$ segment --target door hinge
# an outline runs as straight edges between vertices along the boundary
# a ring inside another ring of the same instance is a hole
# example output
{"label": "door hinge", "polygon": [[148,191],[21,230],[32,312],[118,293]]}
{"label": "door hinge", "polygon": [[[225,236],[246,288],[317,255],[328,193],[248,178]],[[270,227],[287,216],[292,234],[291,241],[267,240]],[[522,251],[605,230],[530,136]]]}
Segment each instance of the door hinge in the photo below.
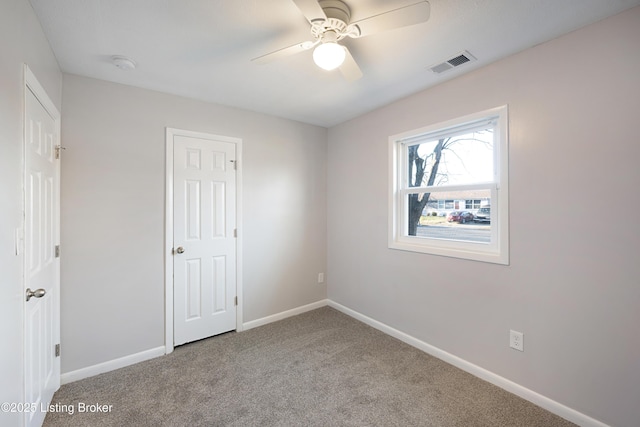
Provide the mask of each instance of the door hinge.
{"label": "door hinge", "polygon": [[58,245],[56,245],[54,249],[54,254],[55,258],[59,258],[60,256],[60,246]]}
{"label": "door hinge", "polygon": [[61,151],[66,149],[67,148],[60,145],[56,145],[55,148],[55,159],[60,159]]}
{"label": "door hinge", "polygon": [[237,229],[234,229],[233,236],[234,234],[234,238],[237,238]]}
{"label": "door hinge", "polygon": [[237,160],[230,160],[231,163],[233,163],[233,169],[236,170],[237,170],[237,162],[238,164]]}
{"label": "door hinge", "polygon": [[56,344],[55,347],[55,357],[59,357],[60,355],[60,344]]}
{"label": "door hinge", "polygon": [[239,297],[235,296],[234,301],[234,305],[237,306],[238,304],[238,298]]}

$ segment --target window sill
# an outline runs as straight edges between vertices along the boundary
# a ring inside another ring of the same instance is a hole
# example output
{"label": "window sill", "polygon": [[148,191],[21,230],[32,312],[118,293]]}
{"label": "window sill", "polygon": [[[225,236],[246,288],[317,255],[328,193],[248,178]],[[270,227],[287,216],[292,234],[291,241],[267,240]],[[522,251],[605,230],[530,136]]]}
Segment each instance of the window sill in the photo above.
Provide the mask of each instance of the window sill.
{"label": "window sill", "polygon": [[[399,241],[395,240],[389,242],[388,247],[391,249],[435,255],[475,261],[485,262],[505,265],[509,265],[509,259],[508,254],[497,251],[483,250],[473,250],[471,246],[476,246],[475,244],[464,244],[465,247],[445,247],[442,245],[428,244],[424,242]],[[483,245],[477,245],[479,249]],[[445,242],[448,243],[455,243],[453,242]]]}

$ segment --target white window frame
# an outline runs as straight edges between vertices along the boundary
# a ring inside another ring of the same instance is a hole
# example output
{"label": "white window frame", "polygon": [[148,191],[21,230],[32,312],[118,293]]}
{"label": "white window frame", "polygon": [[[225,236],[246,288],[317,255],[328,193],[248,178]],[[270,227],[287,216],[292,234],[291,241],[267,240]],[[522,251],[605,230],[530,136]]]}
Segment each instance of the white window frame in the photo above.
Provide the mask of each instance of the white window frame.
{"label": "white window frame", "polygon": [[[389,206],[388,247],[394,249],[509,265],[508,143],[508,109],[505,105],[495,108],[398,134],[389,137]],[[485,121],[496,121],[493,152],[494,178],[491,182],[466,185],[447,185],[426,187],[408,187],[406,157],[407,147],[419,140],[424,141],[432,140],[442,136],[459,134],[465,130]],[[415,193],[471,190],[491,190],[491,240],[490,244],[412,236],[408,236],[407,194]]]}

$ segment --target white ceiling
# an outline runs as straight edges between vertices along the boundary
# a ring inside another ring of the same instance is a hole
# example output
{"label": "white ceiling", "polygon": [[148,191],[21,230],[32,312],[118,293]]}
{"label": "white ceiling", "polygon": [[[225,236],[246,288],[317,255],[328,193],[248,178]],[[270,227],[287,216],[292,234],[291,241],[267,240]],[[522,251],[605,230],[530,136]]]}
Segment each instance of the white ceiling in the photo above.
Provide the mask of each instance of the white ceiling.
{"label": "white ceiling", "polygon": [[[347,39],[346,44],[364,73],[364,77],[354,82],[346,82],[338,71],[326,72],[315,66],[308,51],[264,65],[252,64],[251,59],[281,48],[311,39],[307,20],[291,0],[30,0],[64,72],[135,86],[265,113],[326,127],[337,124],[411,94],[639,4],[640,0],[430,0],[431,16],[428,22],[358,39]],[[345,0],[350,7],[353,21],[416,2],[416,0]],[[478,59],[442,74],[435,74],[428,69],[464,51],[468,51]],[[136,61],[138,68],[125,72],[111,64],[112,55],[124,55]]]}

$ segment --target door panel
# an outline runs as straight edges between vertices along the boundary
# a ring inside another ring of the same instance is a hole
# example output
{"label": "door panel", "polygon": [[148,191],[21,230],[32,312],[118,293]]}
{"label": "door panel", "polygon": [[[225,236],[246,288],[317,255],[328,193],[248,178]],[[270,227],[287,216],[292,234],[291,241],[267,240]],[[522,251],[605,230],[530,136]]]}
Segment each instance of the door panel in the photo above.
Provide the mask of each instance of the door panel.
{"label": "door panel", "polygon": [[213,313],[219,313],[227,310],[226,304],[227,300],[226,296],[227,292],[226,283],[226,265],[227,261],[225,256],[215,256],[212,260],[213,272],[212,276],[213,280],[214,295],[213,306]]}
{"label": "door panel", "polygon": [[[174,201],[173,212],[174,218],[173,253],[174,271],[174,344],[179,345],[236,329],[236,307],[234,303],[236,292],[236,242],[233,231],[236,226],[235,197],[235,144],[223,141],[174,135],[174,179],[173,183]],[[184,249],[183,254],[176,251],[178,247]]]}

